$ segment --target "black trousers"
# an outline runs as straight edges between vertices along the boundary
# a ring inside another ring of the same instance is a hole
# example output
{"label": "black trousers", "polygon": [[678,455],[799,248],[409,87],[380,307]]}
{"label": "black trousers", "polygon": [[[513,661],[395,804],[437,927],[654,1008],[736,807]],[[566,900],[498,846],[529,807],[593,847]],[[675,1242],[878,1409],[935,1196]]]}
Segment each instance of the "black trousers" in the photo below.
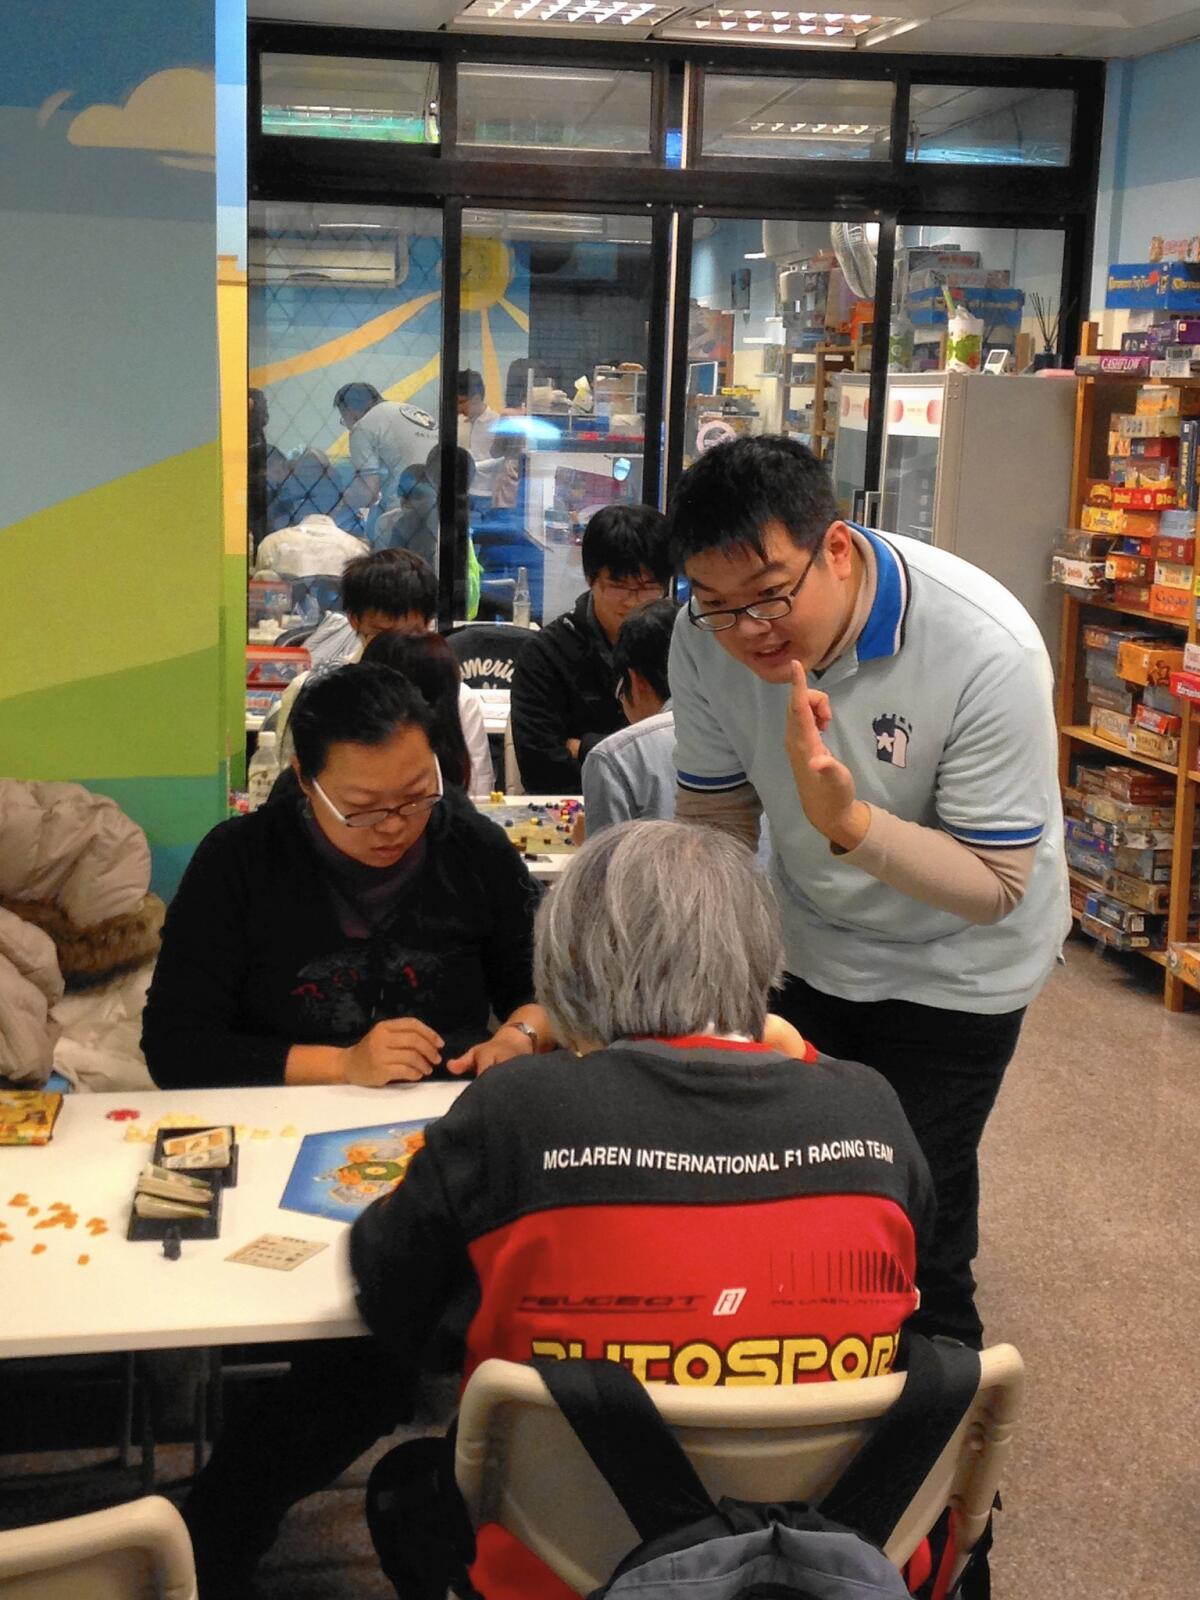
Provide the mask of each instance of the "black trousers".
{"label": "black trousers", "polygon": [[288,1349],[291,1373],[265,1387],[265,1391],[220,1433],[211,1456],[181,1508],[192,1539],[201,1600],[239,1600],[248,1593],[254,1569],[275,1538],[284,1514],[298,1500],[322,1489],[411,1413],[413,1383],[370,1337],[293,1344]]}
{"label": "black trousers", "polygon": [[1025,1009],[993,1015],[947,1010],[900,1000],[856,1002],[826,995],[788,973],[773,1006],[825,1055],[859,1061],[878,1070],[894,1088],[928,1163],[937,1197],[937,1219],[934,1237],[917,1264],[921,1304],[910,1325],[927,1335],[946,1334],[979,1349],[982,1345],[982,1324],[975,1307],[972,1262],[978,1250],[979,1175],[977,1153],[982,1133],[1018,1041]]}

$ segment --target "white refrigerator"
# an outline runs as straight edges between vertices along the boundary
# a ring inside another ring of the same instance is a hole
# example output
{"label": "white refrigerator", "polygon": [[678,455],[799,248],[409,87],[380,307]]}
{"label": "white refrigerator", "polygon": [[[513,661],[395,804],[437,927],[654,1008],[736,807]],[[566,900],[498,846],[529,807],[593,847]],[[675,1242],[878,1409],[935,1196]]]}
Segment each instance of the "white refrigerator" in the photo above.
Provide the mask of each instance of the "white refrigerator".
{"label": "white refrigerator", "polygon": [[[1061,592],[1049,582],[1051,554],[1068,524],[1075,413],[1075,382],[1054,377],[939,373],[889,375],[886,391],[886,419],[880,487],[867,495],[863,514],[867,524],[922,540],[963,557],[998,579],[1020,600],[1039,625],[1053,661],[1057,655]],[[832,471],[838,498],[861,481],[868,374],[850,374],[835,380],[845,387],[847,427],[835,440]]]}

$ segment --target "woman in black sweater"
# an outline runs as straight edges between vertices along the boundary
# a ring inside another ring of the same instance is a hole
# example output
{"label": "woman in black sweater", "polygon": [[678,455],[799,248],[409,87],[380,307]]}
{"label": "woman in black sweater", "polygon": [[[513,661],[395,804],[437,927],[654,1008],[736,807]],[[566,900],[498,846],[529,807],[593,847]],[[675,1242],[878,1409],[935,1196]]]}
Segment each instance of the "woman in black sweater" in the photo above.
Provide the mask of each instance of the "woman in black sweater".
{"label": "woman in black sweater", "polygon": [[[371,1085],[418,1080],[440,1071],[464,1074],[553,1044],[544,1015],[532,1001],[531,950],[536,887],[503,832],[445,786],[430,744],[431,713],[425,701],[401,675],[384,666],[360,662],[312,681],[298,701],[290,724],[302,797],[219,825],[201,842],[168,911],[161,952],[144,1013],[142,1045],[151,1075],[160,1088],[347,1082]],[[490,1013],[506,1019],[489,1039]]]}

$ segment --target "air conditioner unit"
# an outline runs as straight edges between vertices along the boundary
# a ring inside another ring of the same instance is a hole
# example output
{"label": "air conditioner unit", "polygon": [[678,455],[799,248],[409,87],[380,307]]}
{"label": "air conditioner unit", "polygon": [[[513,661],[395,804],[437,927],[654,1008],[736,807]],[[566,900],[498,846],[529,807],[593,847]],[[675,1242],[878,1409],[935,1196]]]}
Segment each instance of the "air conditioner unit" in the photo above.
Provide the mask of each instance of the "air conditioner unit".
{"label": "air conditioner unit", "polygon": [[408,276],[407,245],[402,238],[340,240],[308,239],[257,235],[249,239],[249,279],[252,284],[311,286],[366,285],[380,287],[396,287]]}

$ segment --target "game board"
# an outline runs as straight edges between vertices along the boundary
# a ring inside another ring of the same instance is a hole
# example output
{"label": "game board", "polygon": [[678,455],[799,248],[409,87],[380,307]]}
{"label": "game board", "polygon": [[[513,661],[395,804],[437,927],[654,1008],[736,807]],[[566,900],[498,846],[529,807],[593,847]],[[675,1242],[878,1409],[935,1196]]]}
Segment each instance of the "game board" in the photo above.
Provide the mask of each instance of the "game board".
{"label": "game board", "polygon": [[432,1118],[377,1126],[328,1131],[304,1136],[280,1203],[281,1208],[350,1223],[373,1200],[395,1188],[403,1179],[412,1156],[425,1144],[424,1130]]}
{"label": "game board", "polygon": [[506,800],[498,791],[486,802],[477,802],[479,812],[503,828],[510,841],[521,854],[531,856],[569,853],[575,849],[573,834],[576,819],[582,809],[580,801],[574,798],[523,802],[518,798]]}

